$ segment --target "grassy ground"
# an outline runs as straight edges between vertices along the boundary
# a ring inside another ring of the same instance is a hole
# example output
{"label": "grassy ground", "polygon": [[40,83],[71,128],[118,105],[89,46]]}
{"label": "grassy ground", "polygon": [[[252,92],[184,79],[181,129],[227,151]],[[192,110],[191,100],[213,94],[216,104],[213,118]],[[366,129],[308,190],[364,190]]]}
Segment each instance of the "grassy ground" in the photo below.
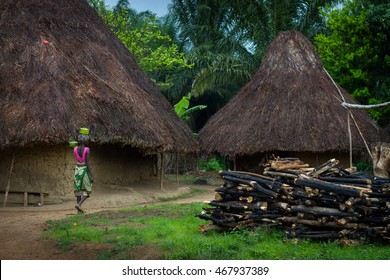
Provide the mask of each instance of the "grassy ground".
{"label": "grassy ground", "polygon": [[194,260],[199,259],[206,260],[243,259],[247,260],[258,259],[281,260],[327,260],[331,259],[344,260],[369,260],[390,259],[390,244],[361,243],[353,246],[340,245],[334,242],[323,242],[304,240],[297,242],[285,238],[283,232],[279,230],[266,228],[255,231],[244,230],[228,232],[200,232],[199,227],[208,223],[196,217],[205,205],[201,203],[183,204],[176,204],[172,203],[129,208],[118,211],[107,211],[85,215],[76,215],[63,220],[48,222],[48,229],[45,233],[46,237],[57,240],[59,248],[65,251],[81,244],[100,245],[101,253],[97,256],[91,256],[91,258],[104,259],[161,259]]}

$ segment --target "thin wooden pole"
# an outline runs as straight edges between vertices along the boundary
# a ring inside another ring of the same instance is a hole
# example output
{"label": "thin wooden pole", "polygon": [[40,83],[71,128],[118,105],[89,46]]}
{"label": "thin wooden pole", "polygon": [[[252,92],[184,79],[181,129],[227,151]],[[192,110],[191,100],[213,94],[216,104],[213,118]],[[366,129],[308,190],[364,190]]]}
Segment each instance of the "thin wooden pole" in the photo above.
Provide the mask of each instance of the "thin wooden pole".
{"label": "thin wooden pole", "polygon": [[[350,116],[351,117],[362,139],[371,158],[373,158],[371,151],[354,117],[352,113],[353,112],[348,109],[351,108],[365,108],[363,109],[374,108],[370,105],[366,105],[362,106],[346,103],[346,101],[339,88],[333,79],[324,67],[323,68],[323,69],[330,79],[336,88],[342,100],[341,105],[347,110],[350,115],[348,115],[348,121]],[[375,105],[375,107],[381,107],[390,105],[390,101],[385,103]],[[349,132],[349,135],[351,135],[350,129],[350,125],[348,128]],[[350,155],[352,152],[352,145],[350,148]],[[352,164],[351,162],[351,166],[352,168]]]}
{"label": "thin wooden pole", "polygon": [[349,154],[350,158],[350,168],[354,167],[353,166],[353,151],[352,136],[350,122],[350,115],[349,111],[347,111],[348,119],[347,117],[348,132],[349,140],[350,156]]}
{"label": "thin wooden pole", "polygon": [[6,188],[6,190],[3,203],[3,207],[5,207],[7,203],[9,190],[10,188],[11,175],[13,171],[15,158],[15,151],[13,151],[11,164],[9,173],[8,180]]}
{"label": "thin wooden pole", "polygon": [[178,177],[179,173],[178,159],[178,155],[176,152],[176,181],[178,185],[179,183],[179,175]]}
{"label": "thin wooden pole", "polygon": [[162,153],[160,154],[161,156],[160,165],[161,163],[160,170],[160,189],[163,190],[164,178],[164,154]]}

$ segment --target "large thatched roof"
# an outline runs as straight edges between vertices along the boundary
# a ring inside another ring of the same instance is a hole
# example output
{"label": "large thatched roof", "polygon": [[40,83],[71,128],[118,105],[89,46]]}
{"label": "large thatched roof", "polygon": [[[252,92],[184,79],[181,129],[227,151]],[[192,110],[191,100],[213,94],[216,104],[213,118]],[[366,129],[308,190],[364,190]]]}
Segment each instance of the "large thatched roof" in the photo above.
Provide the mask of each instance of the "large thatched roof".
{"label": "large thatched roof", "polygon": [[[295,31],[287,31],[279,34],[269,47],[259,69],[250,82],[223,108],[212,117],[200,132],[200,149],[208,153],[219,153],[225,155],[249,155],[260,152],[274,152],[278,151],[307,152],[349,151],[349,142],[346,109],[340,105],[342,101],[341,95],[325,71],[321,62],[310,41],[299,32]],[[368,143],[379,140],[379,136],[377,128],[364,110],[352,110],[354,118]],[[354,150],[364,148],[364,144],[355,125],[351,119],[353,146]],[[342,90],[343,96],[348,103],[356,103],[349,94]]]}
{"label": "large thatched roof", "polygon": [[109,29],[85,0],[1,0],[0,6],[0,148],[38,143],[64,143],[75,137],[79,127],[89,127],[92,132],[93,141],[97,143],[115,143],[134,146],[148,152],[161,151],[182,152],[195,151],[197,146],[187,125],[176,116],[172,107],[155,86],[139,68],[129,51]]}

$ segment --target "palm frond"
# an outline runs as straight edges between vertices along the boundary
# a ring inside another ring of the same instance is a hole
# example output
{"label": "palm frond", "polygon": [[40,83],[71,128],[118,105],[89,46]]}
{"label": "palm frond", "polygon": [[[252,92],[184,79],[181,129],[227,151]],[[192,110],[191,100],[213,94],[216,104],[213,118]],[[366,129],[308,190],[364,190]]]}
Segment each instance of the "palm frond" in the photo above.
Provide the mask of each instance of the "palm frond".
{"label": "palm frond", "polygon": [[252,65],[242,61],[238,58],[222,55],[217,55],[213,63],[199,71],[194,80],[192,87],[192,91],[195,97],[203,94],[207,90],[209,90],[217,86],[225,85],[225,86],[229,85],[233,83],[242,85],[249,81],[252,75],[254,70]]}

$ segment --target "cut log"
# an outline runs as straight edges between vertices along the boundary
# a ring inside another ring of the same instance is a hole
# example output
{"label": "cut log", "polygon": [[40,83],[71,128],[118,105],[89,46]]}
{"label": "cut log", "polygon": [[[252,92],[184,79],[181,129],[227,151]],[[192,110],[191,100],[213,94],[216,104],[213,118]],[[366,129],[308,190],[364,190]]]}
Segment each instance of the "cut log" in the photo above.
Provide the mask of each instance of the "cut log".
{"label": "cut log", "polygon": [[220,171],[219,174],[222,175],[224,173],[226,173],[226,175],[230,175],[226,172],[236,173],[234,174],[249,175],[251,179],[252,178],[251,180],[254,180],[253,177],[266,180],[267,181],[271,182],[275,180],[274,178],[270,177],[255,173],[239,171],[233,171],[235,172],[227,171]]}
{"label": "cut log", "polygon": [[233,228],[237,226],[237,224],[234,219],[233,217],[222,219],[218,219],[212,216],[209,216],[204,214],[200,214],[196,216],[200,218],[200,219],[209,220],[213,222],[218,225],[220,225],[226,227]]}
{"label": "cut log", "polygon": [[215,190],[218,193],[222,196],[225,197],[228,195],[230,196],[233,201],[234,198],[238,198],[237,199],[241,196],[250,196],[258,198],[260,200],[264,200],[269,196],[257,191],[244,191],[237,189],[227,189],[219,188]]}
{"label": "cut log", "polygon": [[309,213],[314,215],[321,216],[335,216],[342,217],[355,216],[359,215],[357,213],[353,214],[354,213],[343,212],[337,209],[324,207],[316,207],[318,206],[309,207],[302,205],[294,205],[296,206],[291,206],[291,210],[290,210],[292,213],[299,212]]}
{"label": "cut log", "polygon": [[345,205],[348,207],[350,207],[357,203],[361,201],[361,199],[359,198],[354,198],[352,197],[350,198],[345,201]]}
{"label": "cut log", "polygon": [[221,207],[225,209],[234,209],[242,211],[257,210],[261,210],[263,206],[263,203],[259,202],[260,203],[251,203],[251,204],[235,201],[221,202],[215,201],[211,201],[209,204],[212,206]]}
{"label": "cut log", "polygon": [[258,191],[267,195],[270,197],[277,197],[277,193],[268,189],[265,188],[260,185],[257,182],[253,181],[252,181],[248,183],[250,184],[250,185]]}
{"label": "cut log", "polygon": [[373,183],[372,182],[370,179],[362,178],[354,178],[336,177],[327,177],[319,176],[318,179],[329,182],[332,182],[342,184],[347,184],[356,185],[354,184],[369,186]]}
{"label": "cut log", "polygon": [[343,187],[339,185],[328,182],[321,181],[317,179],[298,178],[294,180],[294,183],[300,186],[305,187],[309,187],[332,192],[348,196],[356,197],[360,197],[362,196],[367,192],[348,187]]}
{"label": "cut log", "polygon": [[310,176],[314,177],[318,177],[321,174],[329,170],[335,166],[339,163],[339,161],[335,159],[332,159],[327,162],[323,164],[316,167],[310,174]]}
{"label": "cut log", "polygon": [[282,177],[291,178],[293,179],[298,178],[298,174],[289,173],[285,172],[274,171],[268,170],[269,171],[264,171],[264,174],[269,175],[276,177]]}
{"label": "cut log", "polygon": [[249,196],[250,197],[246,197],[240,196],[239,199],[241,201],[246,201],[248,203],[252,203],[254,201],[253,197]]}
{"label": "cut log", "polygon": [[295,169],[308,168],[309,166],[309,165],[304,163],[298,159],[278,159],[274,160],[271,160],[270,163],[271,168],[279,170],[288,170]]}
{"label": "cut log", "polygon": [[302,224],[310,226],[319,227],[337,228],[356,229],[363,229],[368,228],[368,225],[364,224],[352,223],[348,223],[343,225],[339,224],[336,222],[330,222],[322,223],[318,221],[314,220],[305,220],[299,219],[296,217],[283,217],[278,219],[282,222],[287,223],[295,223]]}
{"label": "cut log", "polygon": [[276,203],[268,204],[270,209],[276,209],[280,211],[282,211],[282,213],[286,211],[286,210],[290,208],[290,205],[288,203],[282,202],[274,202]]}
{"label": "cut log", "polygon": [[272,178],[264,176],[257,176],[251,175],[254,173],[247,173],[235,171],[234,172],[230,171],[220,171],[219,174],[223,177],[225,178],[225,176],[233,177],[244,180],[245,181],[254,181],[256,182],[260,185],[264,187],[268,187],[270,189],[275,191],[279,190],[282,186],[282,183],[279,182]]}
{"label": "cut log", "polygon": [[304,202],[306,206],[316,206],[316,202],[314,200],[306,199]]}

